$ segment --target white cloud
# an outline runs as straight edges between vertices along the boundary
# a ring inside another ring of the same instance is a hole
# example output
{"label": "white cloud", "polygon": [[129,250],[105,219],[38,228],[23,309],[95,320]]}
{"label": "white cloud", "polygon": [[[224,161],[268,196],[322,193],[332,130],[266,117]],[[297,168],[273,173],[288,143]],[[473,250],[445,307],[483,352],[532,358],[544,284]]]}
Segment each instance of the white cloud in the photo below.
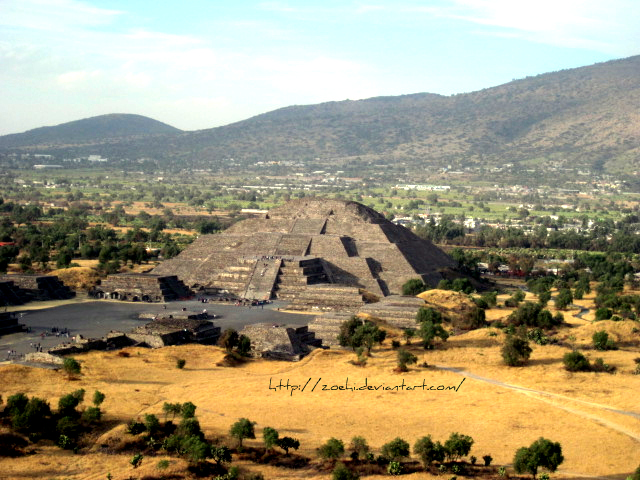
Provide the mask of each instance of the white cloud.
{"label": "white cloud", "polygon": [[640,31],[635,25],[639,16],[640,3],[635,0],[612,0],[605,2],[598,0],[547,0],[525,1],[503,0],[450,0],[450,4],[446,8],[429,9],[430,13],[435,13],[440,16],[476,23],[494,29],[483,32],[501,36],[508,35],[530,41],[564,47],[592,49],[613,55],[622,56],[635,54],[640,43]]}
{"label": "white cloud", "polygon": [[78,86],[84,85],[89,80],[95,81],[100,75],[100,71],[86,71],[73,71],[58,75],[57,80],[58,84],[62,86],[63,88],[68,89],[74,88]]}

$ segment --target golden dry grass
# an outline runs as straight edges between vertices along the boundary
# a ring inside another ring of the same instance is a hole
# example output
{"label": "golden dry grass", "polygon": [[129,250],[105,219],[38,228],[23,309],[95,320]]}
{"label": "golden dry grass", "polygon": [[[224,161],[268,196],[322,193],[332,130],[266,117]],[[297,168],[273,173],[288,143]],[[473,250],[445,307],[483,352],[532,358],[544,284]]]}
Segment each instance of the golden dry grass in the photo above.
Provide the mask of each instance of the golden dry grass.
{"label": "golden dry grass", "polygon": [[[530,367],[510,369],[502,365],[499,351],[502,333],[489,337],[490,328],[451,337],[444,349],[426,352],[411,346],[421,361],[463,369],[473,374],[510,384],[548,392],[544,394],[518,390],[468,377],[457,392],[383,392],[317,391],[300,393],[269,390],[269,382],[288,381],[303,385],[310,378],[313,385],[320,378],[320,385],[344,385],[347,378],[351,384],[396,385],[403,381],[407,384],[459,385],[463,375],[436,369],[412,368],[407,374],[394,374],[395,352],[385,347],[375,351],[366,368],[352,366],[350,352],[318,351],[298,363],[254,361],[234,369],[215,366],[224,356],[218,348],[194,345],[151,350],[131,348],[127,359],[114,352],[94,352],[77,357],[84,365],[81,380],[70,382],[60,373],[12,365],[0,369],[0,381],[3,398],[20,391],[49,399],[54,406],[60,396],[78,388],[103,391],[108,396],[103,406],[108,418],[123,421],[148,413],[161,414],[162,402],[191,401],[198,405],[197,415],[208,436],[225,435],[232,423],[242,416],[257,422],[257,432],[267,425],[300,439],[302,455],[315,456],[315,449],[332,435],[347,442],[355,435],[363,435],[375,450],[398,435],[411,443],[427,433],[442,441],[455,431],[470,435],[476,440],[471,453],[478,457],[490,453],[498,464],[510,464],[515,450],[542,436],[562,443],[565,459],[558,476],[624,476],[637,466],[640,435],[640,420],[602,408],[638,411],[639,377],[630,374],[634,351],[597,352],[621,371],[616,375],[587,373],[571,374],[563,370],[560,359],[568,348],[555,346],[535,347]],[[51,446],[40,448],[38,455],[12,459],[0,459],[1,478],[104,478],[109,471],[116,479],[159,474],[155,466],[162,457],[146,458],[141,469],[133,470],[126,455],[107,455],[94,451],[86,455],[73,455]],[[266,478],[298,479],[304,473],[260,466]],[[594,326],[586,325],[573,330],[577,338],[587,338]],[[106,434],[98,443],[125,435],[121,426]],[[184,370],[175,369],[175,358],[187,359]],[[180,472],[185,463],[174,459],[171,469]],[[616,326],[625,338],[628,321]],[[304,474],[304,478],[328,478],[319,474]],[[413,474],[411,478],[430,478],[424,474]],[[248,444],[259,445],[260,437]]]}

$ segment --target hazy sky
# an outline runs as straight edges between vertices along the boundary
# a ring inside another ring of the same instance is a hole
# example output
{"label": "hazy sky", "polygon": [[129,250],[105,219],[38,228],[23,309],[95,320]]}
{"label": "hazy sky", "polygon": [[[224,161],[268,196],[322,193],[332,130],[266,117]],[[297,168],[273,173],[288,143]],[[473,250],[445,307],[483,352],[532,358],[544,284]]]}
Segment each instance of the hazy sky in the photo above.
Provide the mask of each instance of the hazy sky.
{"label": "hazy sky", "polygon": [[185,130],[203,129],[226,124],[285,106],[423,92],[447,95],[474,91],[532,75],[640,54],[640,1],[636,0],[325,0],[273,1],[227,0],[185,0],[167,3],[156,0],[0,0],[0,135],[110,113],[134,113],[148,116]]}

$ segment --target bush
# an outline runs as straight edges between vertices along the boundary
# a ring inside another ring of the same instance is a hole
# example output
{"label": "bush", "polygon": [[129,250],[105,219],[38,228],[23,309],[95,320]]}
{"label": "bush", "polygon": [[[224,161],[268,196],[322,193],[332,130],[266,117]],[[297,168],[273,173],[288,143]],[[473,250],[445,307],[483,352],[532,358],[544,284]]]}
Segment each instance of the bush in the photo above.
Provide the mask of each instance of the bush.
{"label": "bush", "polygon": [[517,336],[507,335],[506,339],[501,351],[504,363],[509,366],[521,366],[526,365],[532,352],[529,342],[525,339]]}
{"label": "bush", "polygon": [[595,315],[595,319],[598,321],[611,319],[613,312],[611,309],[604,307],[602,307],[597,309]]}
{"label": "bush", "polygon": [[383,445],[381,451],[382,455],[386,458],[392,461],[397,461],[405,457],[409,456],[410,448],[409,443],[399,437],[396,437],[395,439]]}
{"label": "bush", "polygon": [[394,476],[401,475],[403,471],[402,463],[401,465],[400,463],[395,461],[391,461],[388,466],[387,471],[390,475]]}
{"label": "bush", "polygon": [[89,407],[82,413],[82,420],[88,423],[96,423],[100,421],[102,416],[102,413],[99,407]]}
{"label": "bush", "polygon": [[420,278],[414,278],[416,279],[411,279],[406,282],[402,285],[402,294],[407,295],[414,296],[425,291],[427,287]]}
{"label": "bush", "polygon": [[626,478],[628,479],[625,480],[640,480],[640,466],[638,466],[633,474]]}
{"label": "bush", "polygon": [[97,390],[94,393],[93,402],[94,406],[98,407],[102,404],[106,397],[105,394]]}
{"label": "bush", "polygon": [[328,459],[337,459],[341,457],[344,453],[345,449],[344,444],[341,440],[332,437],[323,445],[318,449],[318,453],[321,458]]}
{"label": "bush", "polygon": [[431,463],[435,461],[441,462],[444,460],[445,454],[444,448],[439,441],[433,442],[430,435],[418,439],[414,445],[413,450],[414,454],[420,457],[425,469],[428,469]]}
{"label": "bush", "polygon": [[335,466],[332,472],[332,480],[356,480],[360,478],[356,473],[351,471],[344,463],[338,462]]}
{"label": "bush", "polygon": [[79,375],[81,372],[81,366],[79,362],[72,357],[66,357],[63,362],[63,370],[69,378],[73,378],[75,375]]}
{"label": "bush", "polygon": [[596,358],[596,359],[591,367],[592,371],[596,372],[613,373],[616,371],[616,367],[605,363],[603,359],[601,358]]}
{"label": "bush", "polygon": [[184,359],[177,359],[176,362],[176,367],[179,369],[183,369],[186,364],[186,360]]}
{"label": "bush", "polygon": [[611,350],[615,350],[616,348],[615,342],[611,339],[606,331],[598,331],[593,334],[592,339],[593,344],[595,349],[601,351]]}
{"label": "bush", "polygon": [[493,459],[494,458],[490,455],[485,455],[482,457],[484,462],[484,466],[490,466]]}
{"label": "bush", "polygon": [[566,353],[563,358],[563,362],[566,370],[572,372],[585,371],[589,371],[591,367],[590,366],[589,362],[583,354],[577,351],[571,351],[573,352]]}
{"label": "bush", "polygon": [[137,420],[131,420],[127,425],[126,433],[133,435],[137,435],[145,431],[146,429],[144,423],[136,421]]}

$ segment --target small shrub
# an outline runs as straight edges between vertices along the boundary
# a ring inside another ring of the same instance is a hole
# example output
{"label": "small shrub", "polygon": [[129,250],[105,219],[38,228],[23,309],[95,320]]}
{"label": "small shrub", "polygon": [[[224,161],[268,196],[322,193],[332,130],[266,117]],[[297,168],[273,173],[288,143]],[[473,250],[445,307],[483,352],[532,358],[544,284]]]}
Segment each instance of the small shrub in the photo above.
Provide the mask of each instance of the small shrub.
{"label": "small shrub", "polygon": [[401,346],[400,341],[396,340],[392,340],[392,349],[397,349]]}
{"label": "small shrub", "polygon": [[571,372],[588,371],[591,369],[589,362],[583,354],[577,351],[571,351],[573,352],[566,353],[563,358],[563,362],[566,370]]}
{"label": "small shrub", "polygon": [[518,336],[508,335],[501,350],[502,357],[505,364],[511,366],[524,366],[528,361],[532,352],[532,350],[527,340]]}
{"label": "small shrub", "polygon": [[596,321],[606,320],[611,319],[613,313],[611,309],[605,307],[601,307],[596,310],[595,317]]}
{"label": "small shrub", "polygon": [[186,364],[186,360],[181,358],[176,360],[176,367],[179,369],[183,369]]}
{"label": "small shrub", "polygon": [[390,475],[396,476],[397,475],[401,475],[403,471],[403,468],[401,463],[395,461],[391,461],[388,466],[387,471]]}
{"label": "small shrub", "polygon": [[475,465],[477,462],[477,457],[473,456],[472,457],[471,455],[470,460],[471,465]]}
{"label": "small shrub", "polygon": [[491,455],[485,455],[482,457],[484,462],[484,466],[490,466],[493,459]]}
{"label": "small shrub", "polygon": [[338,462],[335,466],[332,472],[332,480],[356,480],[360,477],[348,468],[344,463]]}
{"label": "small shrub", "polygon": [[403,349],[397,350],[397,354],[398,370],[405,372],[408,370],[407,365],[413,364],[417,363],[417,357],[410,352]]}
{"label": "small shrub", "polygon": [[131,458],[130,463],[133,467],[134,469],[140,466],[142,462],[143,458],[143,455],[139,453],[137,453]]}
{"label": "small shrub", "polygon": [[595,349],[601,351],[612,350],[616,349],[615,343],[609,336],[607,332],[603,330],[604,331],[598,331],[593,334],[592,338],[592,342]]}
{"label": "small shrub", "polygon": [[596,358],[591,368],[594,372],[614,373],[617,367],[606,364],[602,358]]}
{"label": "small shrub", "polygon": [[164,460],[160,460],[157,464],[157,468],[160,470],[164,470],[168,468],[170,465],[170,461],[165,459]]}
{"label": "small shrub", "polygon": [[137,435],[145,431],[146,429],[144,423],[136,421],[137,420],[131,420],[128,424],[127,426],[126,433],[133,435]]}
{"label": "small shrub", "polygon": [[425,291],[427,288],[421,279],[417,278],[409,280],[402,285],[402,294],[407,295],[414,296]]}
{"label": "small shrub", "polygon": [[498,473],[500,477],[505,477],[507,474],[506,467],[502,466],[498,468]]}
{"label": "small shrub", "polygon": [[106,397],[106,395],[100,391],[96,390],[94,393],[93,402],[94,406],[98,407],[102,404]]}
{"label": "small shrub", "polygon": [[344,443],[340,440],[336,438],[332,437],[323,445],[318,449],[318,453],[321,458],[326,459],[338,459],[343,455],[345,450]]}
{"label": "small shrub", "polygon": [[79,362],[72,357],[68,357],[64,359],[63,366],[63,370],[67,375],[69,379],[73,378],[81,373],[81,366]]}

